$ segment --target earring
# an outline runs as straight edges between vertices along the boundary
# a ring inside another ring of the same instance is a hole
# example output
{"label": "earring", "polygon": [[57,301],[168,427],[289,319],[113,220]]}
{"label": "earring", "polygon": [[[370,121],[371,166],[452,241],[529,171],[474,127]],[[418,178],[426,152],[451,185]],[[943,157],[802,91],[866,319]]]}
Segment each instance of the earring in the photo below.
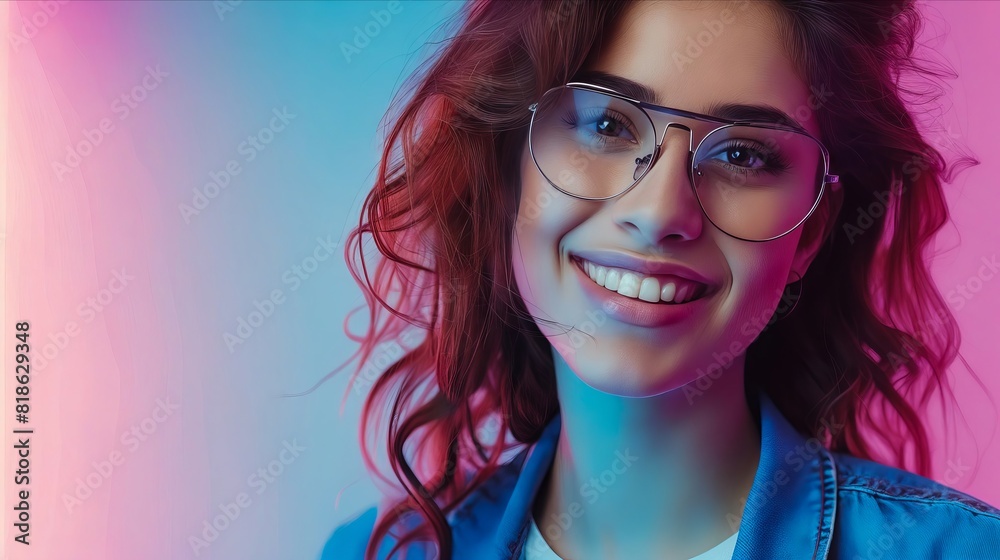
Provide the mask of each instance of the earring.
{"label": "earring", "polygon": [[[802,276],[795,272],[798,277],[795,281],[788,284],[783,291],[779,302],[779,306],[775,313],[775,321],[781,320],[787,317],[793,312],[797,305],[803,294],[803,287]],[[786,305],[790,301],[792,306],[786,310],[781,310],[782,306]]]}

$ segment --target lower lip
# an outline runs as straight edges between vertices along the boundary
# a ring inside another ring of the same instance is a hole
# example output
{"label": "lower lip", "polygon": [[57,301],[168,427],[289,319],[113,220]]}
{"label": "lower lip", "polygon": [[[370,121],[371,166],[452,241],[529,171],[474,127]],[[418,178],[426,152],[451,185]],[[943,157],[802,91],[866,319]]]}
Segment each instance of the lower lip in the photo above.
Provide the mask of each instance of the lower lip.
{"label": "lower lip", "polygon": [[708,298],[708,294],[695,300],[679,304],[653,303],[642,300],[627,297],[600,286],[590,278],[588,274],[581,268],[582,264],[574,259],[573,267],[578,273],[586,295],[594,305],[599,307],[609,316],[621,322],[646,327],[658,327],[677,323],[686,319],[704,307]]}

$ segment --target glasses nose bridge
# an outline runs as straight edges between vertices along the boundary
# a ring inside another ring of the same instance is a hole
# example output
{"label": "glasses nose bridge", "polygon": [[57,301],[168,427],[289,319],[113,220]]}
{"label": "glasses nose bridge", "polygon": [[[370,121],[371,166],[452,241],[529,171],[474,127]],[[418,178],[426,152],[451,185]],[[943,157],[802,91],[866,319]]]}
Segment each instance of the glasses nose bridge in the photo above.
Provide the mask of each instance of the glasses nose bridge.
{"label": "glasses nose bridge", "polygon": [[690,167],[693,162],[692,157],[695,145],[694,138],[695,132],[693,123],[688,123],[686,119],[676,115],[654,111],[646,111],[653,125],[654,133],[654,142],[653,155],[652,159],[649,163],[648,170],[651,170],[656,164],[663,153],[662,144],[665,142],[667,133],[672,129],[687,132],[688,140],[687,153],[685,159]]}
{"label": "glasses nose bridge", "polygon": [[656,110],[650,107],[644,106],[642,108],[647,114],[653,126],[654,132],[654,156],[648,167],[655,165],[663,151],[662,145],[665,141],[667,134],[671,129],[675,129],[686,132],[688,136],[687,157],[689,163],[693,164],[693,153],[697,144],[695,134],[704,135],[706,131],[702,129],[705,124],[689,118],[669,112]]}
{"label": "glasses nose bridge", "polygon": [[[662,145],[666,138],[667,134],[670,130],[672,128],[684,131],[688,133],[688,152],[693,151],[694,139],[693,141],[694,132],[691,127],[672,119],[663,125],[663,130],[658,139],[656,140],[655,145],[658,150],[662,150]],[[654,130],[656,129],[656,125],[654,123]]]}

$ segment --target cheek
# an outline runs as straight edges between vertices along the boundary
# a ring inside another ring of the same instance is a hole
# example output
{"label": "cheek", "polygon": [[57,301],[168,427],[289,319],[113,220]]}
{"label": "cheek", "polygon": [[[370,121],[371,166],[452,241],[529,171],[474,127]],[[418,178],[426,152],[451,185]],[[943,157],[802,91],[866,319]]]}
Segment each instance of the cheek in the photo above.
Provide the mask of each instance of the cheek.
{"label": "cheek", "polygon": [[580,219],[572,214],[574,210],[571,201],[577,200],[562,193],[550,186],[538,171],[526,147],[521,156],[520,172],[521,176],[521,188],[517,215],[514,226],[514,234],[521,239],[522,248],[557,248],[561,237],[573,228]]}
{"label": "cheek", "polygon": [[553,302],[560,301],[559,295],[570,269],[568,260],[563,254],[563,247],[571,243],[576,227],[588,218],[593,209],[593,203],[572,198],[559,192],[547,184],[539,175],[529,155],[522,163],[521,195],[512,234],[512,268],[519,291],[528,309],[535,316],[552,317],[562,315],[559,309],[550,309]]}
{"label": "cheek", "polygon": [[740,241],[727,242],[730,246],[723,249],[727,255],[732,276],[731,303],[733,308],[732,321],[728,330],[742,333],[754,337],[772,315],[780,300],[783,292],[799,236],[790,234],[784,238],[770,242],[748,245]]}
{"label": "cheek", "polygon": [[[550,191],[534,177],[529,168],[522,162],[522,177],[520,198],[512,235],[512,267],[519,290],[529,311],[536,316],[540,302],[545,301],[545,290],[555,282],[555,261],[558,255],[558,240],[561,235],[561,230],[557,202]],[[533,165],[529,157],[527,164]]]}

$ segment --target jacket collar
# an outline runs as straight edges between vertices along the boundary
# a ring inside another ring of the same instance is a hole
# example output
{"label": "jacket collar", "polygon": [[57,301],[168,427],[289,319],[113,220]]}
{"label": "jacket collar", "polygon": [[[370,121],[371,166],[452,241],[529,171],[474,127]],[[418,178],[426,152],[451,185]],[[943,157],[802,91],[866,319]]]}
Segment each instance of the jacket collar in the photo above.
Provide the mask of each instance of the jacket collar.
{"label": "jacket collar", "polygon": [[[792,427],[769,398],[761,392],[759,399],[761,430],[761,448],[760,461],[742,518],[733,560],[745,560],[767,557],[826,559],[829,552],[836,509],[836,472],[831,454],[814,438],[807,439]],[[561,425],[561,415],[556,415],[544,429],[538,441],[515,457],[507,466],[516,470],[499,476],[501,488],[485,488],[491,507],[480,508],[487,517],[498,516],[490,557],[506,560],[516,560],[520,555],[527,531],[532,504],[540,486],[553,461]],[[462,536],[472,536],[456,527],[456,551],[462,550]],[[503,508],[503,494],[509,496]],[[473,523],[482,528],[481,520]]]}

